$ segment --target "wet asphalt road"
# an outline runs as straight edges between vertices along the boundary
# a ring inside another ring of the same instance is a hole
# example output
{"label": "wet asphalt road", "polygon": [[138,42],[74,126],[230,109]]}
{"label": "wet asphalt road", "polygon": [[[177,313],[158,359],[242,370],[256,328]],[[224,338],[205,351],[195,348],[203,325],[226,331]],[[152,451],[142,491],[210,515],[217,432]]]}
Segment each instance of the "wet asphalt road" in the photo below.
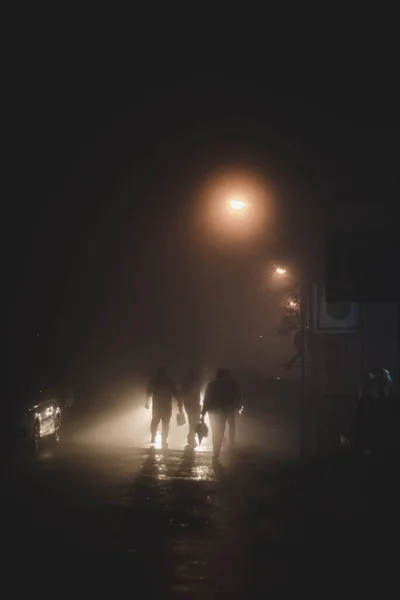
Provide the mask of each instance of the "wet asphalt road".
{"label": "wet asphalt road", "polygon": [[337,586],[345,596],[355,585],[361,592],[377,581],[382,591],[387,584],[393,589],[397,569],[394,551],[398,530],[394,520],[396,509],[382,504],[382,494],[360,468],[333,463],[300,468],[290,455],[241,449],[234,457],[224,456],[226,468],[219,473],[211,469],[211,455],[207,448],[202,452],[140,448],[83,446],[66,442],[57,448],[44,447],[36,459],[17,459],[4,478],[2,488],[2,537],[4,553],[2,576],[16,591],[45,595],[65,593],[113,593],[168,598],[252,598],[277,590],[325,592]]}

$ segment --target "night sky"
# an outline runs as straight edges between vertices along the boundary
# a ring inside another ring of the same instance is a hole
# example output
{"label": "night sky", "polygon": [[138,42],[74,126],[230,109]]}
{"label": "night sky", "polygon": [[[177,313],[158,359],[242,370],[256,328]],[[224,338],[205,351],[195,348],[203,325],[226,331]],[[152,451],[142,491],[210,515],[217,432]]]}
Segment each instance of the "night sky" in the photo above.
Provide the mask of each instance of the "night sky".
{"label": "night sky", "polygon": [[[324,228],[350,222],[389,223],[394,219],[392,210],[400,190],[398,170],[398,120],[393,93],[367,77],[364,82],[335,77],[301,79],[288,77],[278,83],[260,75],[208,71],[138,75],[94,68],[88,72],[67,61],[54,68],[45,64],[40,72],[28,68],[24,88],[29,91],[29,100],[19,96],[14,138],[18,151],[18,176],[15,181],[15,198],[7,206],[8,284],[8,348],[10,381],[43,378],[71,386],[87,377],[102,380],[138,369],[150,371],[160,363],[181,366],[188,362],[250,365],[264,353],[266,365],[276,355],[288,353],[276,333],[276,303],[260,285],[258,273],[270,256],[270,239],[280,240],[289,260],[311,240],[322,239]],[[221,169],[246,169],[261,173],[279,192],[269,233],[262,241],[235,249],[212,243],[208,231],[195,226],[201,188],[211,174]],[[261,333],[269,340],[265,347],[254,350],[253,332]]]}

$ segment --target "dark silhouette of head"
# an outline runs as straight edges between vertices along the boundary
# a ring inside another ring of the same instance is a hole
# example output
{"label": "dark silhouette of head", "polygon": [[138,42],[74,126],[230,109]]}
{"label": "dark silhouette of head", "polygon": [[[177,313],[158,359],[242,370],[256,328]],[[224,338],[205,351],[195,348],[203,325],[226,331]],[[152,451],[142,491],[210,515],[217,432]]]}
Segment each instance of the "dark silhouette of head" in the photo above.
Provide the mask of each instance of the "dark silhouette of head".
{"label": "dark silhouette of head", "polygon": [[189,368],[187,371],[187,379],[191,381],[196,381],[199,379],[199,375],[196,369],[192,368]]}
{"label": "dark silhouette of head", "polygon": [[226,368],[220,368],[217,370],[216,377],[218,379],[225,379],[229,377],[230,375],[230,370]]}
{"label": "dark silhouette of head", "polygon": [[165,366],[161,366],[158,368],[157,375],[159,377],[166,377],[167,375],[167,368]]}
{"label": "dark silhouette of head", "polygon": [[384,368],[379,368],[376,372],[372,374],[372,380],[374,388],[375,395],[380,396],[385,396],[389,395],[390,387],[391,389],[392,380],[390,374],[388,370]]}

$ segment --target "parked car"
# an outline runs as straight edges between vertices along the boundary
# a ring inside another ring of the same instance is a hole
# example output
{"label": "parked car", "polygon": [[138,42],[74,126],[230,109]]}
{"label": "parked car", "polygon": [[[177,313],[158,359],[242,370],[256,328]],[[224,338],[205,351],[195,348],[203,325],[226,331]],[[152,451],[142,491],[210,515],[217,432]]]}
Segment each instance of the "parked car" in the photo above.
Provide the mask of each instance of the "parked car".
{"label": "parked car", "polygon": [[45,438],[58,444],[60,439],[62,420],[62,400],[53,393],[40,390],[34,397],[26,402],[24,408],[20,410],[16,420],[16,435],[18,440],[27,442],[33,452],[37,452],[42,442]]}

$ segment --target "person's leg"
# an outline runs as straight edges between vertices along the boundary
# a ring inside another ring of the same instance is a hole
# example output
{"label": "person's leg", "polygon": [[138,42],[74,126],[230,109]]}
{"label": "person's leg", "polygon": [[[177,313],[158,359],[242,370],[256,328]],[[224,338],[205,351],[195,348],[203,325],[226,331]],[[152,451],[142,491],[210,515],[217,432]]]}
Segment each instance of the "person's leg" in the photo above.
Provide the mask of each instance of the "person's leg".
{"label": "person's leg", "polygon": [[229,444],[230,450],[234,450],[235,438],[235,412],[231,411],[228,416],[229,436]]}
{"label": "person's leg", "polygon": [[193,421],[192,414],[188,412],[187,414],[188,418],[188,429],[187,442],[189,445],[193,445],[195,437],[195,435],[193,427]]}
{"label": "person's leg", "polygon": [[187,412],[189,428],[187,439],[189,445],[195,445],[196,427],[200,419],[200,416],[197,411],[189,410]]}
{"label": "person's leg", "polygon": [[226,416],[222,414],[209,412],[210,421],[213,437],[213,461],[217,462],[219,459],[222,442],[224,435],[226,420]]}
{"label": "person's leg", "polygon": [[192,414],[191,407],[187,405],[185,401],[184,408],[187,416],[188,430],[187,438],[187,442],[190,446],[191,441],[192,427],[192,422],[191,418]]}
{"label": "person's leg", "polygon": [[165,411],[162,416],[162,444],[165,448],[167,446],[168,440],[169,429],[171,416],[171,412],[167,411]]}
{"label": "person's leg", "polygon": [[158,428],[161,418],[160,411],[157,409],[153,409],[153,411],[151,425],[150,430],[151,428],[151,443],[155,443]]}

